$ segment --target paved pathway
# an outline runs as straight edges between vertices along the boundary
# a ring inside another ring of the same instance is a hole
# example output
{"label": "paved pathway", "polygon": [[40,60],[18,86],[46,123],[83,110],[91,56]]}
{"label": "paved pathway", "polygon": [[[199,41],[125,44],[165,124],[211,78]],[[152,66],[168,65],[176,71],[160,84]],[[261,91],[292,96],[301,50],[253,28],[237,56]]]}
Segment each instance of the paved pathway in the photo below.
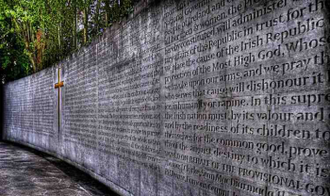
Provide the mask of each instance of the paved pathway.
{"label": "paved pathway", "polygon": [[86,174],[66,163],[52,156],[34,150],[9,143],[0,142],[0,196],[38,196],[42,195],[47,196],[99,196],[103,195],[116,196],[116,194],[112,193],[108,188],[94,180]]}

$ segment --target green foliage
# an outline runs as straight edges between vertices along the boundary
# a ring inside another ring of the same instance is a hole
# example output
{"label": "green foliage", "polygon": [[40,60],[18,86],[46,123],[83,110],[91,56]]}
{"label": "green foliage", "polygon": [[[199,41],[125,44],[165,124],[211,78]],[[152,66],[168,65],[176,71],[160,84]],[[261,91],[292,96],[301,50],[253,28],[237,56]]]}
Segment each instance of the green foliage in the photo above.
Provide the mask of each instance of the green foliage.
{"label": "green foliage", "polygon": [[74,51],[87,44],[95,37],[103,33],[107,27],[132,12],[132,5],[134,0],[36,0],[0,0],[0,79],[11,80],[19,78],[38,71],[55,63]]}
{"label": "green foliage", "polygon": [[0,48],[0,67],[1,75],[7,77],[5,78],[8,82],[8,80],[13,80],[22,77],[31,73],[31,71],[30,62],[28,57],[24,52],[24,44],[18,38],[15,33],[10,33],[6,35],[6,39],[3,39],[0,44],[6,46]]}
{"label": "green foliage", "polygon": [[2,0],[0,0],[0,59],[0,77],[1,79],[12,80],[17,78],[22,77],[30,73],[30,63],[28,58],[24,52],[24,47],[23,43],[20,38],[16,33],[11,20],[8,16],[10,14],[14,14],[9,12],[10,10],[8,4]]}

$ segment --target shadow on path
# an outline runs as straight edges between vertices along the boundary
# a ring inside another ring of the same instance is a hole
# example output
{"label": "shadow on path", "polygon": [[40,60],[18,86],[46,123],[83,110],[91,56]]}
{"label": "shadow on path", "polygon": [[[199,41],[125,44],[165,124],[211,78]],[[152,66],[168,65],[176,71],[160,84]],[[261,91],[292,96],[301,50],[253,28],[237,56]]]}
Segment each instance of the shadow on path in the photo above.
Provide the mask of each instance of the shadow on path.
{"label": "shadow on path", "polygon": [[102,184],[95,180],[87,174],[63,161],[51,155],[26,147],[20,145],[7,142],[0,142],[0,196],[28,196],[42,195],[49,196],[118,196],[118,195]]}

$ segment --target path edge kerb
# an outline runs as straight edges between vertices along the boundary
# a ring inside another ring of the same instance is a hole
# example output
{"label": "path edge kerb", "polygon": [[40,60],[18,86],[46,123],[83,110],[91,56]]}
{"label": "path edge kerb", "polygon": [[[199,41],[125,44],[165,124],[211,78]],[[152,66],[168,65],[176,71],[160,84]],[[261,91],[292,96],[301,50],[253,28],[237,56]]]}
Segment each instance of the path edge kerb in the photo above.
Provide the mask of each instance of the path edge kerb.
{"label": "path edge kerb", "polygon": [[2,140],[2,142],[18,146],[29,148],[38,152],[46,154],[53,156],[70,165],[87,174],[94,179],[99,182],[106,186],[108,189],[114,192],[119,195],[124,196],[135,196],[127,190],[124,189],[117,184],[116,184],[109,180],[104,177],[97,174],[91,170],[65,158],[66,157],[61,156],[55,152],[52,152],[48,150],[31,144],[19,142],[19,141]]}

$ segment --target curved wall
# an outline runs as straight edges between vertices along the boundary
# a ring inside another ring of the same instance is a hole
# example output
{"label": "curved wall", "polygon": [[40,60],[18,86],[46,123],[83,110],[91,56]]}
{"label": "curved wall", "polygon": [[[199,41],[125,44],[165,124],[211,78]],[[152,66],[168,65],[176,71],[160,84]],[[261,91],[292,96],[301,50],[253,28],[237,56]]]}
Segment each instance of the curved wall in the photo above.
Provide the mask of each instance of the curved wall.
{"label": "curved wall", "polygon": [[[220,195],[227,196],[251,195],[256,196],[309,196],[330,195],[330,183],[329,145],[330,139],[329,120],[330,116],[329,57],[328,49],[330,40],[328,13],[328,2],[324,0],[199,0],[168,0],[159,2],[142,1],[136,6],[134,17],[113,27],[87,47],[55,66],[25,78],[6,84],[4,90],[4,139],[24,144],[53,154],[81,168],[122,195],[151,196],[159,195],[206,196]],[[60,91],[53,86],[58,82],[58,67],[64,85]]]}

